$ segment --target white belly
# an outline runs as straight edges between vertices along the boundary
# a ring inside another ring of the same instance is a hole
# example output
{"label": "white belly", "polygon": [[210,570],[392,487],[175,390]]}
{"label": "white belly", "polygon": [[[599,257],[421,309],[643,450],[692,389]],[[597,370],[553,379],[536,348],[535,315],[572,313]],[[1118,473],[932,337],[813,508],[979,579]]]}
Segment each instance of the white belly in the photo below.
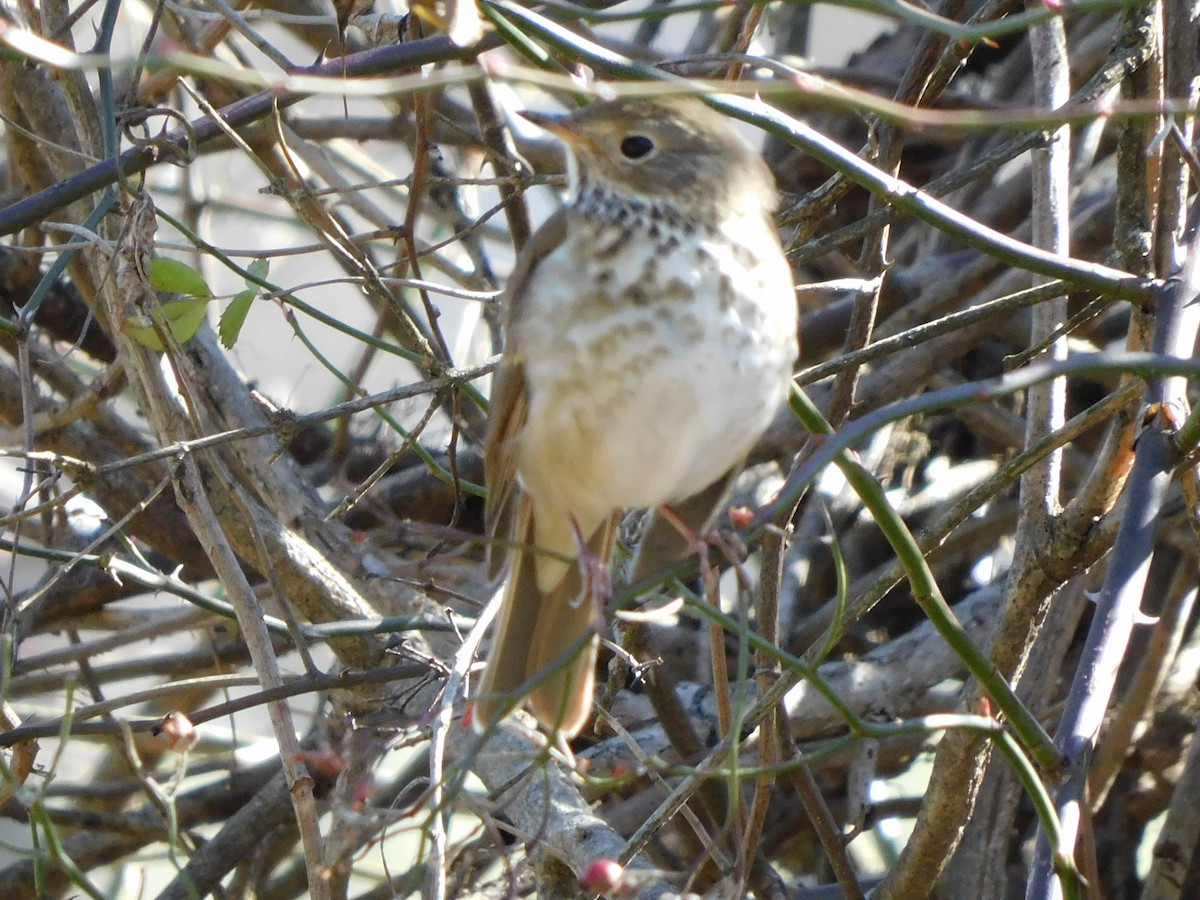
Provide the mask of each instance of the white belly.
{"label": "white belly", "polygon": [[[585,527],[621,509],[664,505],[686,499],[717,480],[747,455],[783,401],[795,356],[796,307],[790,272],[773,235],[760,224],[766,263],[746,273],[747,258],[734,259],[723,242],[694,235],[664,254],[654,241],[630,241],[621,248],[615,270],[611,260],[593,260],[580,271],[577,250],[565,245],[541,263],[530,282],[520,337],[529,394],[529,416],[520,438],[518,470],[524,488],[540,502],[559,509]],[[600,270],[610,274],[593,296],[581,296],[580,285],[594,284]]]}

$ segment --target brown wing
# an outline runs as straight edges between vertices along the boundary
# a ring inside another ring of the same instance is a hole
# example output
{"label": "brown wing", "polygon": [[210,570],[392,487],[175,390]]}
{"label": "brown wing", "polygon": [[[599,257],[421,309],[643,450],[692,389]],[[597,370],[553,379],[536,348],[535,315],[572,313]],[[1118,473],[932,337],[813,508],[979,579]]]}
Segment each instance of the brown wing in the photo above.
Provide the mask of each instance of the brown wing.
{"label": "brown wing", "polygon": [[528,415],[528,400],[523,353],[511,324],[519,319],[527,286],[538,262],[561,244],[565,233],[566,212],[561,208],[540,227],[526,244],[509,279],[502,301],[506,308],[506,346],[502,360],[493,380],[485,455],[485,474],[488,493],[485,510],[488,545],[487,575],[490,580],[497,580],[507,568],[514,534],[516,502],[520,491],[517,481],[517,441]]}

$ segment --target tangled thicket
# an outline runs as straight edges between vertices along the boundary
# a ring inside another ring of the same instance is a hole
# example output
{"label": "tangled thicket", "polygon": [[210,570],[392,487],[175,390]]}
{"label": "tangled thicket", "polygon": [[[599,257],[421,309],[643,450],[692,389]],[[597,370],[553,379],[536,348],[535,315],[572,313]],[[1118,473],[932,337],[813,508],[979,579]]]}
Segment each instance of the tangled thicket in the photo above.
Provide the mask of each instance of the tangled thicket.
{"label": "tangled thicket", "polygon": [[[1198,27],[1190,4],[1095,2],[1080,12],[1000,0],[921,7],[879,2],[885,30],[841,69],[807,61],[851,25],[797,3],[420,3],[408,12],[360,2],[84,3],[6,3],[0,81],[6,175],[0,222],[0,411],[6,426],[2,692],[3,895],[431,896],[711,896],[1048,897],[1056,880],[1070,896],[1200,897],[1195,631],[1197,486],[1187,385],[1200,310],[1193,201]],[[462,724],[485,601],[479,536],[488,361],[502,346],[496,297],[513,258],[562,181],[557,149],[511,114],[520,107],[630,90],[696,90],[759,136],[782,193],[779,225],[795,269],[804,327],[797,396],[760,447],[734,501],[759,510],[740,570],[733,538],[639,595],[617,581],[617,602],[653,615],[612,621],[593,726],[573,745],[573,762],[519,726],[480,738]],[[661,628],[662,606],[682,595],[674,626]]]}

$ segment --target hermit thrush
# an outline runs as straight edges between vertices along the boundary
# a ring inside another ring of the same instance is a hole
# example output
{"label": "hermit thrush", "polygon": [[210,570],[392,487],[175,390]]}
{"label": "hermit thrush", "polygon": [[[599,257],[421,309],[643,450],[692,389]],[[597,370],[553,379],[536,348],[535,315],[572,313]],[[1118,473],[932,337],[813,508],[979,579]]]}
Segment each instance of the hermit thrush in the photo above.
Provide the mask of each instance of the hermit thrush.
{"label": "hermit thrush", "polygon": [[[631,507],[667,507],[697,533],[709,526],[731,480],[785,398],[797,350],[797,308],[790,270],[770,217],[777,199],[768,167],[720,115],[695,98],[600,101],[568,115],[526,114],[565,143],[568,151],[569,201],[525,246],[507,286],[507,344],[492,393],[486,461],[489,574],[496,579],[511,565],[497,631],[475,706],[476,724],[485,728],[522,700],[546,729],[570,738],[581,729],[590,712],[608,565],[620,516]],[[689,542],[661,520],[651,524],[634,564],[635,578],[664,566],[686,553]]]}

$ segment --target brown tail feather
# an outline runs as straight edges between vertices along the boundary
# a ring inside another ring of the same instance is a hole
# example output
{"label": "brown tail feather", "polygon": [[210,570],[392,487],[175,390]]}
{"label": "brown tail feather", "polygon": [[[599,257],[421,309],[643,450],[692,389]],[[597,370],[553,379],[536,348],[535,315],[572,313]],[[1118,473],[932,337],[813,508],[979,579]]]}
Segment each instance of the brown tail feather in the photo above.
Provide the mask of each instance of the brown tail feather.
{"label": "brown tail feather", "polygon": [[[545,728],[570,738],[579,732],[590,714],[603,613],[582,583],[578,564],[568,566],[567,573],[548,593],[537,587],[537,550],[533,548],[534,522],[527,498],[523,498],[514,531],[519,545],[506,585],[500,620],[475,705],[475,721],[480,729],[492,725],[517,704],[513,701],[523,694],[532,713]],[[594,532],[588,540],[589,551],[606,567],[611,558],[618,519],[614,516]]]}

